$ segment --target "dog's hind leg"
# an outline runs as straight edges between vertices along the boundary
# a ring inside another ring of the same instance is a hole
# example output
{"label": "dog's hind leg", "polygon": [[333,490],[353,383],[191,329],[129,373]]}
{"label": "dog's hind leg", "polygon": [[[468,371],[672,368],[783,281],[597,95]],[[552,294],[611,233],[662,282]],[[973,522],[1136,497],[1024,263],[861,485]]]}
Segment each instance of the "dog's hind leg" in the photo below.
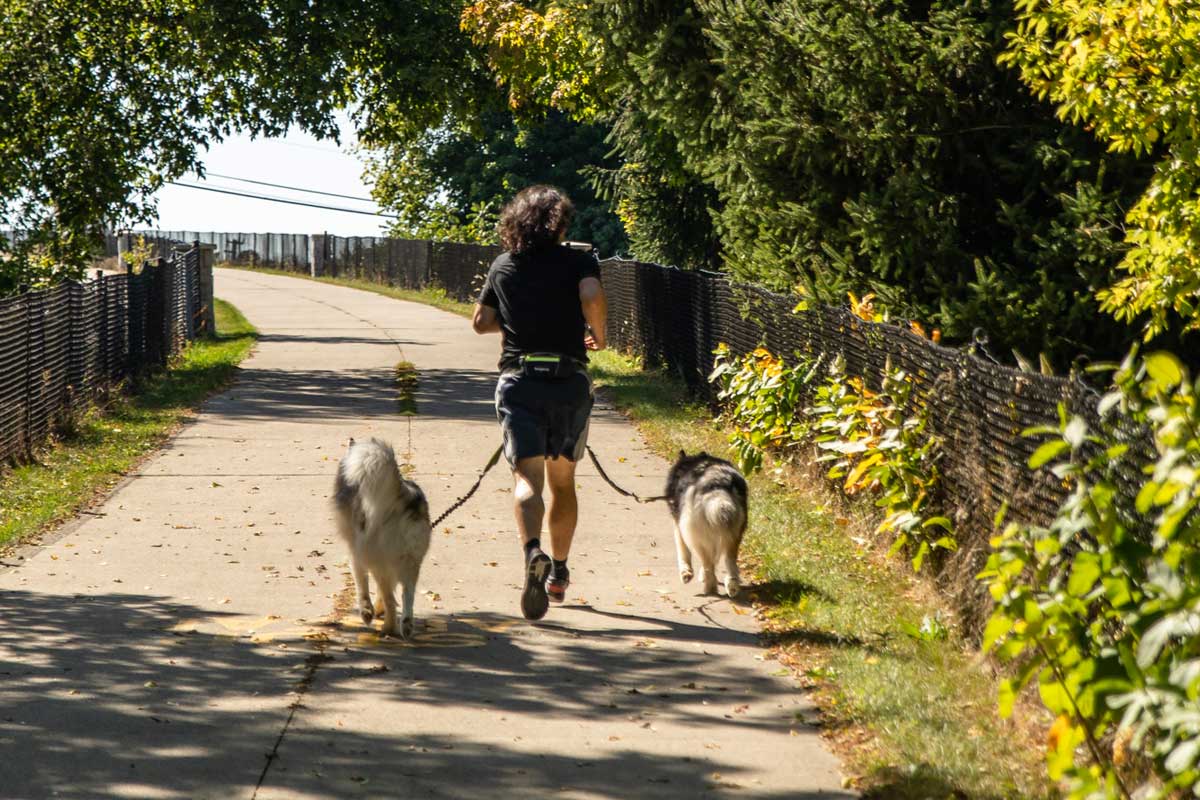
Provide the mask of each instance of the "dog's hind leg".
{"label": "dog's hind leg", "polygon": [[381,607],[377,613],[384,618],[381,633],[385,635],[393,635],[397,632],[396,623],[396,602],[394,594],[395,580],[394,575],[377,573],[373,572],[376,586],[376,605]]}
{"label": "dog's hind leg", "polygon": [[740,591],[741,586],[737,559],[739,546],[739,542],[731,537],[722,545],[722,558],[724,569],[726,573],[724,584],[727,596],[731,598],[736,597]]}
{"label": "dog's hind leg", "polygon": [[717,579],[714,564],[707,560],[702,558],[702,563],[699,572],[703,593],[707,595],[717,594]]}
{"label": "dog's hind leg", "polygon": [[415,591],[419,574],[420,564],[405,564],[401,575],[400,584],[402,588],[402,616],[400,633],[401,637],[407,639],[411,637],[414,629],[414,613]]}
{"label": "dog's hind leg", "polygon": [[694,575],[691,562],[691,554],[683,537],[678,521],[676,521],[674,529],[674,534],[677,553],[678,567],[681,580],[685,585],[693,579]]}
{"label": "dog's hind leg", "polygon": [[368,579],[368,571],[359,556],[351,549],[351,563],[357,589],[358,601],[360,616],[364,623],[369,625],[373,621],[375,614],[372,607]]}

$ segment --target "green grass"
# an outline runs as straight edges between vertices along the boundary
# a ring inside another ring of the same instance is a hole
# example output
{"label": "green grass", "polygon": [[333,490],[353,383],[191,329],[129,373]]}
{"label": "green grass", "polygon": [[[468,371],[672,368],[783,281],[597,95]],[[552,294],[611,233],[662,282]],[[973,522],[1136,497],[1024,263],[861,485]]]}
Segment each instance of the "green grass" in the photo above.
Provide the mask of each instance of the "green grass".
{"label": "green grass", "polygon": [[[871,530],[868,512],[849,510],[801,476],[770,471],[751,476],[752,518],[742,555],[754,566],[756,589],[779,658],[794,669],[802,683],[813,686],[835,746],[865,796],[893,800],[954,797],[975,799],[1045,797],[1046,789],[1034,735],[996,717],[996,682],[977,654],[957,637],[931,588],[914,578],[903,560],[885,561],[871,545],[857,546],[852,537]],[[641,370],[628,358],[607,351],[592,357],[594,379],[637,424],[655,449],[669,458],[681,448],[726,455],[727,441],[706,408],[689,403],[682,386],[661,373]],[[944,639],[918,640],[905,632],[906,623],[919,628],[926,616],[937,618],[940,612],[950,628]]]}
{"label": "green grass", "polygon": [[301,273],[271,268],[255,268],[221,265],[221,269],[236,269],[247,272],[282,276],[358,289],[371,292],[396,299],[418,302],[469,318],[473,309],[473,303],[459,301],[449,296],[441,287],[432,287],[416,290],[385,285],[362,279],[350,278],[314,277]]}
{"label": "green grass", "polygon": [[250,352],[257,332],[233,306],[217,299],[215,311],[218,331],[216,338],[194,342],[170,369],[146,379],[135,396],[116,394],[106,408],[89,410],[75,425],[75,429],[41,453],[36,463],[16,468],[0,476],[0,545],[17,543],[68,518],[98,496],[106,492],[145,457],[159,447],[200,402],[230,381],[239,362]]}

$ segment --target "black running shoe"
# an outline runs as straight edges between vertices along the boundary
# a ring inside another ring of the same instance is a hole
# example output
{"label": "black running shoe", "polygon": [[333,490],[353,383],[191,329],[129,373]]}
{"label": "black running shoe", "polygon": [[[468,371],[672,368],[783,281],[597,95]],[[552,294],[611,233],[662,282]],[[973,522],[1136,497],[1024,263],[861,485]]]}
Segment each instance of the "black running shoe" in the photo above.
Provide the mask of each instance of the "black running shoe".
{"label": "black running shoe", "polygon": [[564,602],[566,592],[570,584],[569,575],[569,571],[564,568],[554,573],[553,571],[546,583],[546,590],[549,600],[554,603],[560,603]]}
{"label": "black running shoe", "polygon": [[539,549],[535,549],[530,553],[526,566],[525,584],[521,599],[522,612],[525,618],[531,620],[541,619],[546,614],[549,604],[545,583],[552,565],[551,560],[546,554]]}

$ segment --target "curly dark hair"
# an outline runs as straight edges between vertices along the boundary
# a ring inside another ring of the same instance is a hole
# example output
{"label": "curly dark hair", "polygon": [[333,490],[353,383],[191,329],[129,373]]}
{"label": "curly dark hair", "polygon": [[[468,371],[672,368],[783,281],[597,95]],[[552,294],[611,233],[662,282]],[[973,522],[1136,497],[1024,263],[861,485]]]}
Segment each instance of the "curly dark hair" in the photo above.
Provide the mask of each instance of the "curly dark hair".
{"label": "curly dark hair", "polygon": [[501,244],[510,253],[519,254],[557,243],[561,235],[569,226],[574,213],[573,203],[561,189],[546,185],[534,185],[521,190],[502,210],[498,227]]}

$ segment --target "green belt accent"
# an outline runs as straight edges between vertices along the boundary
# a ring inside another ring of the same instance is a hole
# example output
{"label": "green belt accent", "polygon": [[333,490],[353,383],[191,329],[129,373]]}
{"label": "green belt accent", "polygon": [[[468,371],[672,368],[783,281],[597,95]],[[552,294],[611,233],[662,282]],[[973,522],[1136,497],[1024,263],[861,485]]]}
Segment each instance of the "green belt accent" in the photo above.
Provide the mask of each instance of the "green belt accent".
{"label": "green belt accent", "polygon": [[563,357],[559,356],[548,356],[526,355],[522,357],[523,361],[539,363],[560,363]]}

